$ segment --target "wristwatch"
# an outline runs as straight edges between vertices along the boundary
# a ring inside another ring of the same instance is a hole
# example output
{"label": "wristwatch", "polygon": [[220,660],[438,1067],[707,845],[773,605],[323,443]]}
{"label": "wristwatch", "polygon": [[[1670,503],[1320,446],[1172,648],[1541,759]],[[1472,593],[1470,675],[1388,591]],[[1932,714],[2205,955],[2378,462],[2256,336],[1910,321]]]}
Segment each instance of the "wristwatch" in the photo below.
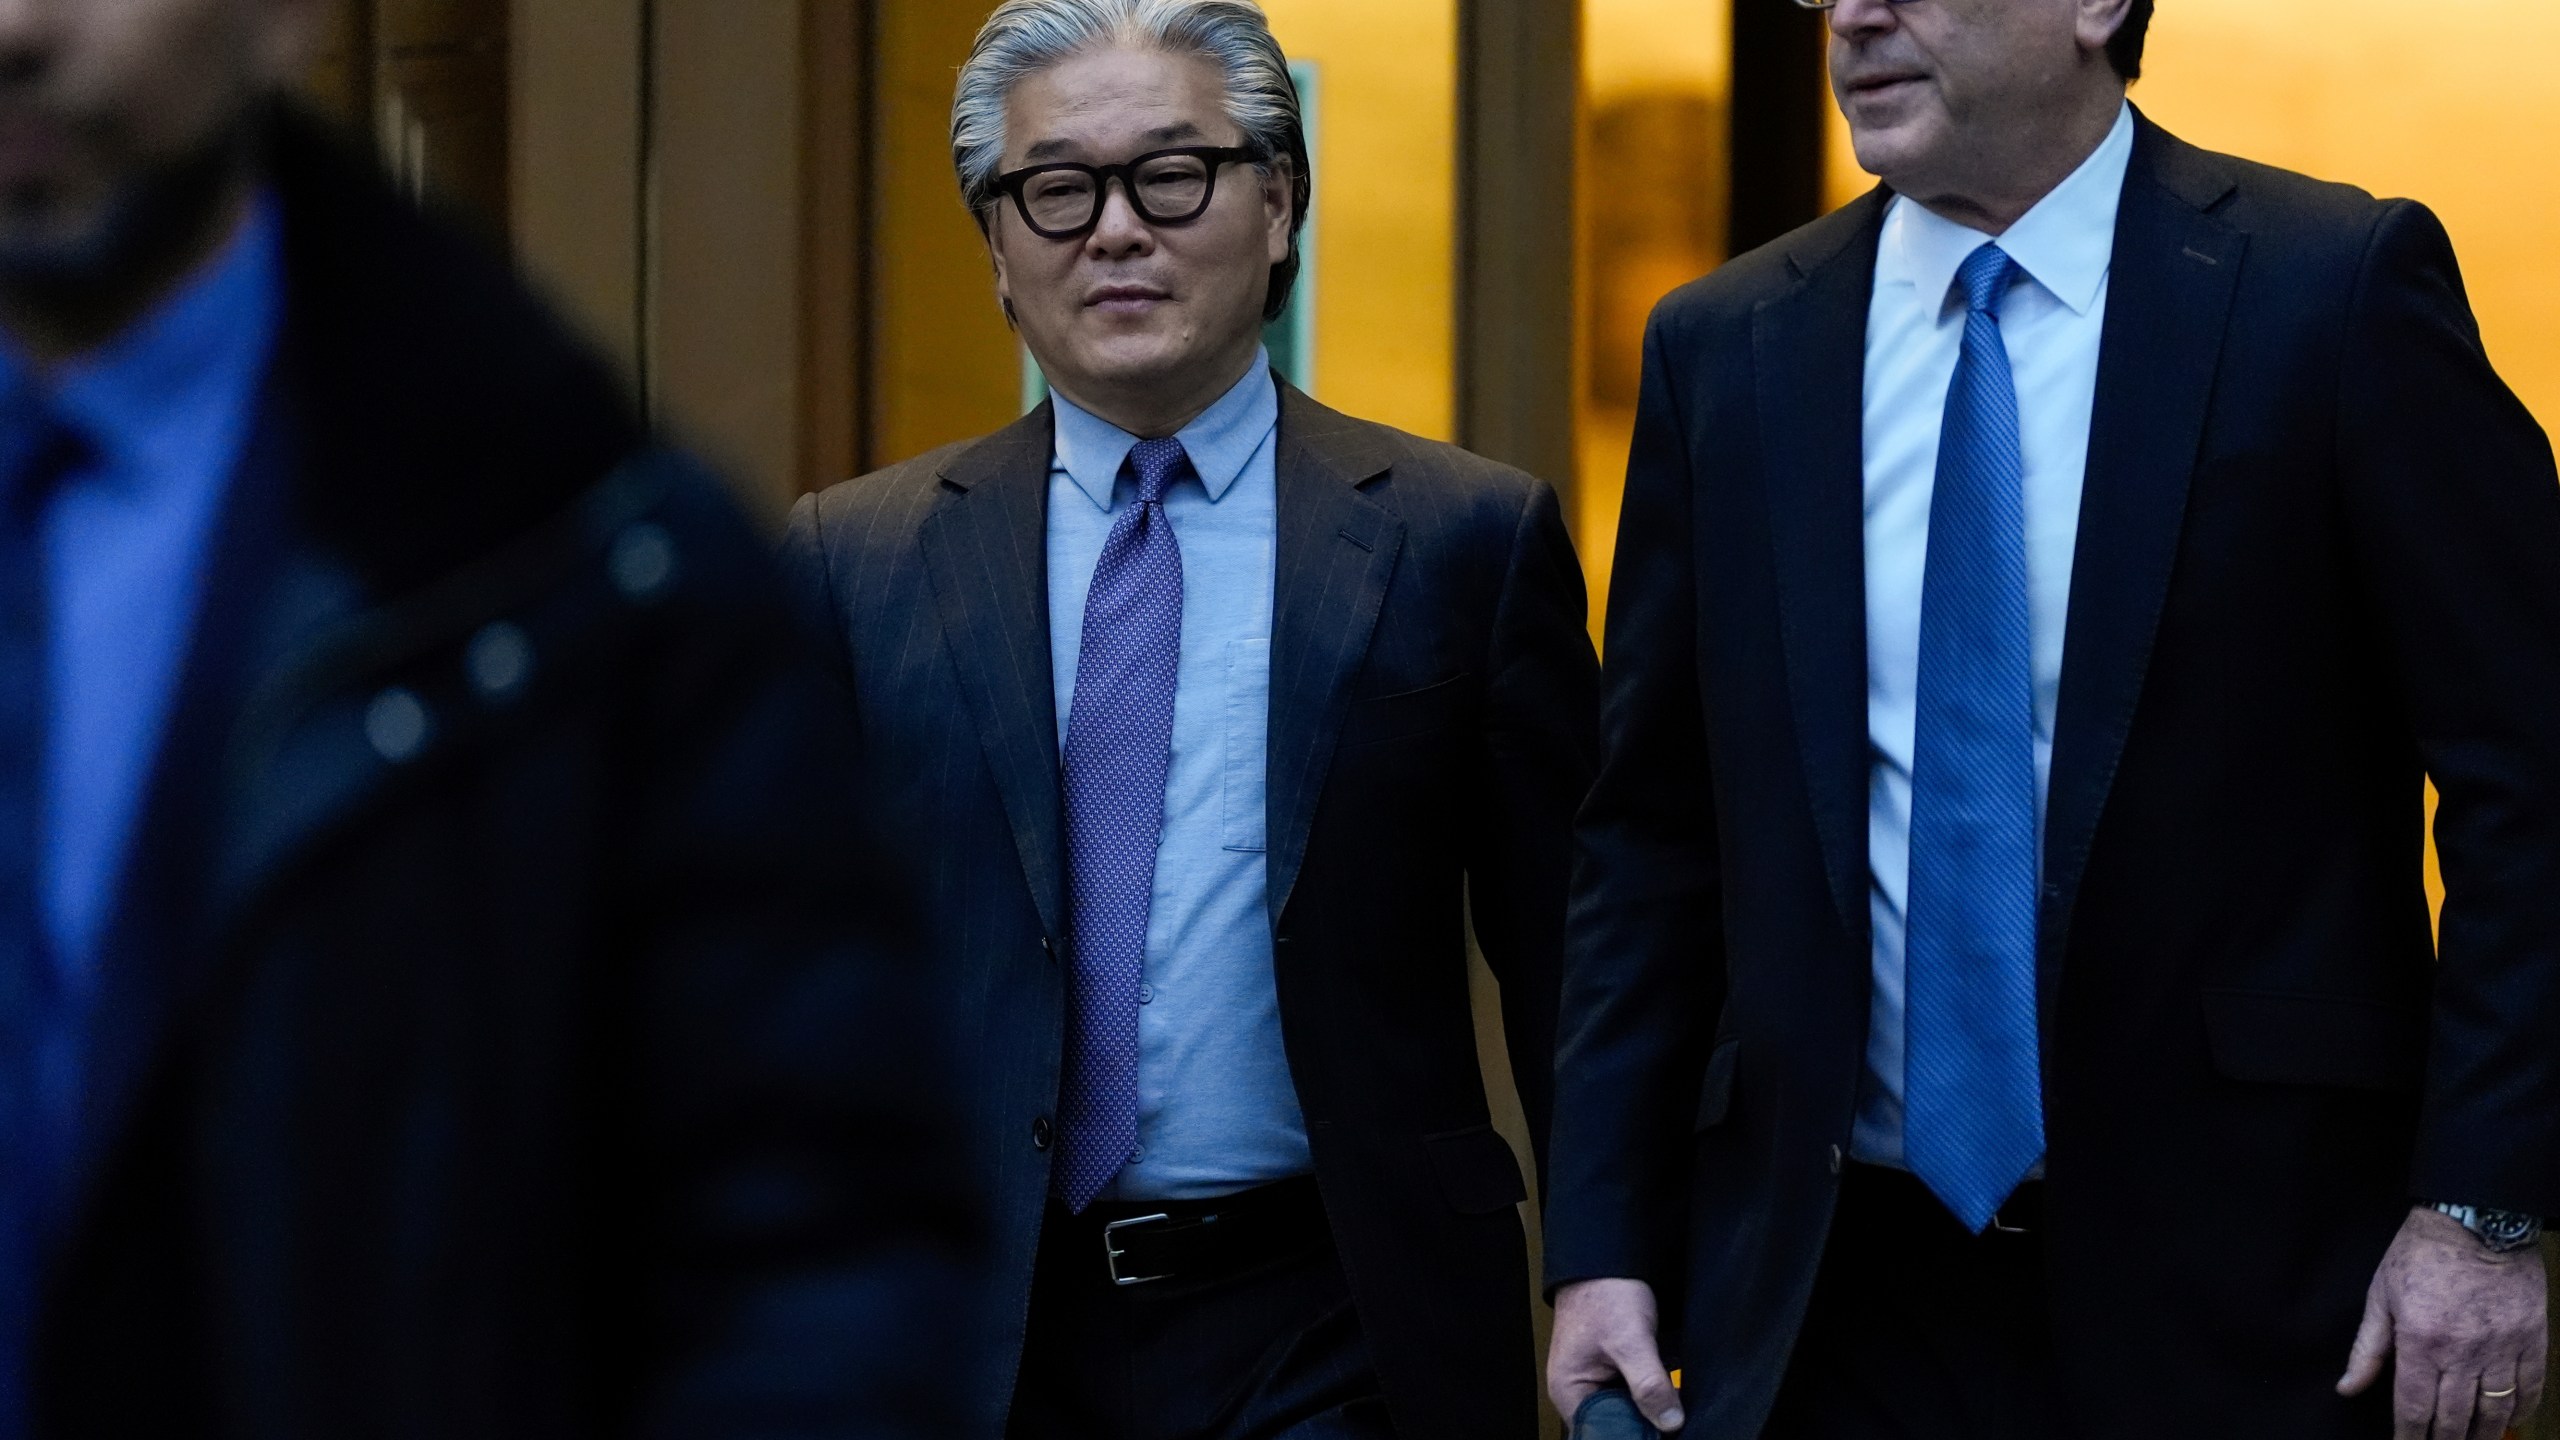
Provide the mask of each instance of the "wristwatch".
{"label": "wristwatch", "polygon": [[2527,1249],[2540,1243],[2545,1227],[2541,1217],[2515,1212],[2438,1201],[2432,1208],[2459,1223],[2493,1253],[2504,1254]]}

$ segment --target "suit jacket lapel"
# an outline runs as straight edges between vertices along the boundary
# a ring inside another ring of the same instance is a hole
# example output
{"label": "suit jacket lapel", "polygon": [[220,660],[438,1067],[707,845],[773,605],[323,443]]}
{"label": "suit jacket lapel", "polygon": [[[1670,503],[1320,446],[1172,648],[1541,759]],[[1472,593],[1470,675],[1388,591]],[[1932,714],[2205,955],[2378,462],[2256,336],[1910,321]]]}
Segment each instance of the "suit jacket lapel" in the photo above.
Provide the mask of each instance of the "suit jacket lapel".
{"label": "suit jacket lapel", "polygon": [[2046,995],[2051,996],[2092,840],[2134,717],[2181,538],[2186,505],[2247,237],[2211,213],[2235,185],[2229,168],[2144,121],[2140,127],[2118,220],[2071,594],[2048,807],[2043,945]]}
{"label": "suit jacket lapel", "polygon": [[1789,690],[1816,828],[1837,910],[1849,936],[1868,935],[1868,858],[1866,836],[1870,760],[1864,578],[1863,372],[1868,309],[1887,193],[1880,189],[1808,230],[1789,253],[1798,284],[1757,307],[1753,333],[1758,427],[1764,458]]}
{"label": "suit jacket lapel", "polygon": [[1280,922],[1304,861],[1315,811],[1357,675],[1366,655],[1403,542],[1404,523],[1360,488],[1389,471],[1394,456],[1373,428],[1357,425],[1283,383],[1276,463],[1275,605],[1268,729],[1268,895],[1273,924]]}
{"label": "suit jacket lapel", "polygon": [[1052,438],[1050,407],[1043,405],[1013,425],[956,454],[940,471],[946,492],[920,533],[939,611],[963,691],[1016,839],[1018,854],[1043,921],[1052,936],[1064,934],[1059,742],[1047,599],[1046,505]]}

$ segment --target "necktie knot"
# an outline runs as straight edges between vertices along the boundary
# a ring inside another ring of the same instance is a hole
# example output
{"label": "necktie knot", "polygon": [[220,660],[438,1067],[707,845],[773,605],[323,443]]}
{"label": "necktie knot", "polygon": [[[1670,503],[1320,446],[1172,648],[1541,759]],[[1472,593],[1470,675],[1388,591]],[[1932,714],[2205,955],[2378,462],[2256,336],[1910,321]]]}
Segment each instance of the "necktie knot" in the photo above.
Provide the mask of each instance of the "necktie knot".
{"label": "necktie knot", "polygon": [[1966,293],[1969,310],[1997,318],[2001,304],[2019,271],[2018,264],[1995,243],[1986,243],[1968,256],[1959,269],[1958,278]]}
{"label": "necktie knot", "polygon": [[1138,441],[1129,452],[1128,462],[1136,477],[1138,488],[1137,501],[1142,505],[1161,504],[1172,485],[1191,471],[1191,463],[1184,447],[1176,436]]}

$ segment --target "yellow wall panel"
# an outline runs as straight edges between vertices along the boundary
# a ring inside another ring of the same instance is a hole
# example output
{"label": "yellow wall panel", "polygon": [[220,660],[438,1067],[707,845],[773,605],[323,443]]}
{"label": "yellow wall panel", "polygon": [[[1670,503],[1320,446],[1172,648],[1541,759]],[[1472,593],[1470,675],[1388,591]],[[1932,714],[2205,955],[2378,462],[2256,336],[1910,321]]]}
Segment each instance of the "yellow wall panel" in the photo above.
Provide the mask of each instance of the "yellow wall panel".
{"label": "yellow wall panel", "polygon": [[[1644,324],[1659,297],[1722,263],[1730,210],[1731,0],[1588,0],[1583,11],[1585,96],[1578,207],[1582,256],[1578,290],[1582,355],[1576,425],[1579,476],[1570,520],[1592,595],[1605,598],[1611,573],[1633,425]],[[1590,623],[1597,639],[1605,607],[1595,602]]]}
{"label": "yellow wall panel", "polygon": [[1327,404],[1357,415],[1442,440],[1454,435],[1454,352],[1456,9],[1452,0],[1264,0],[1274,31],[1293,60],[1317,66],[1314,390]]}
{"label": "yellow wall panel", "polygon": [[2492,358],[2547,428],[2560,420],[2560,266],[2553,262],[2560,229],[2560,177],[2542,152],[2554,125],[2550,57],[2560,50],[2560,9],[2483,0],[2171,0],[2161,6],[2137,102],[2154,118],[2194,143],[2429,204],[2453,235]]}
{"label": "yellow wall panel", "polygon": [[1729,0],[1586,0],[1584,15],[1584,75],[1589,92],[1596,100],[1618,92],[1655,88],[1700,89],[1723,94],[1730,74],[1731,24]]}
{"label": "yellow wall panel", "polygon": [[883,465],[999,428],[1018,415],[1021,380],[1017,344],[997,305],[989,261],[974,222],[961,204],[949,148],[949,116],[957,70],[989,6],[945,0],[882,0],[875,13],[875,183],[869,295],[872,312],[871,464]]}

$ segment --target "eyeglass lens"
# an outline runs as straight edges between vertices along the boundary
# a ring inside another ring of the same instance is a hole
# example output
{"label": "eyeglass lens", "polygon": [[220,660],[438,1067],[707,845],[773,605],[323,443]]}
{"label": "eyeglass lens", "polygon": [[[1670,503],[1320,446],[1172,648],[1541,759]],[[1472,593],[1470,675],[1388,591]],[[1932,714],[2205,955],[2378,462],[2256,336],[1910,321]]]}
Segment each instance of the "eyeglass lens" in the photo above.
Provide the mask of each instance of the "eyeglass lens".
{"label": "eyeglass lens", "polygon": [[[1194,218],[1207,207],[1211,191],[1211,166],[1202,156],[1169,155],[1146,158],[1134,167],[1127,188],[1132,205],[1141,217],[1155,224],[1179,223]],[[1062,168],[1034,174],[1024,184],[1019,195],[1028,220],[1043,232],[1074,233],[1090,227],[1099,219],[1106,192],[1102,177],[1084,168]]]}

